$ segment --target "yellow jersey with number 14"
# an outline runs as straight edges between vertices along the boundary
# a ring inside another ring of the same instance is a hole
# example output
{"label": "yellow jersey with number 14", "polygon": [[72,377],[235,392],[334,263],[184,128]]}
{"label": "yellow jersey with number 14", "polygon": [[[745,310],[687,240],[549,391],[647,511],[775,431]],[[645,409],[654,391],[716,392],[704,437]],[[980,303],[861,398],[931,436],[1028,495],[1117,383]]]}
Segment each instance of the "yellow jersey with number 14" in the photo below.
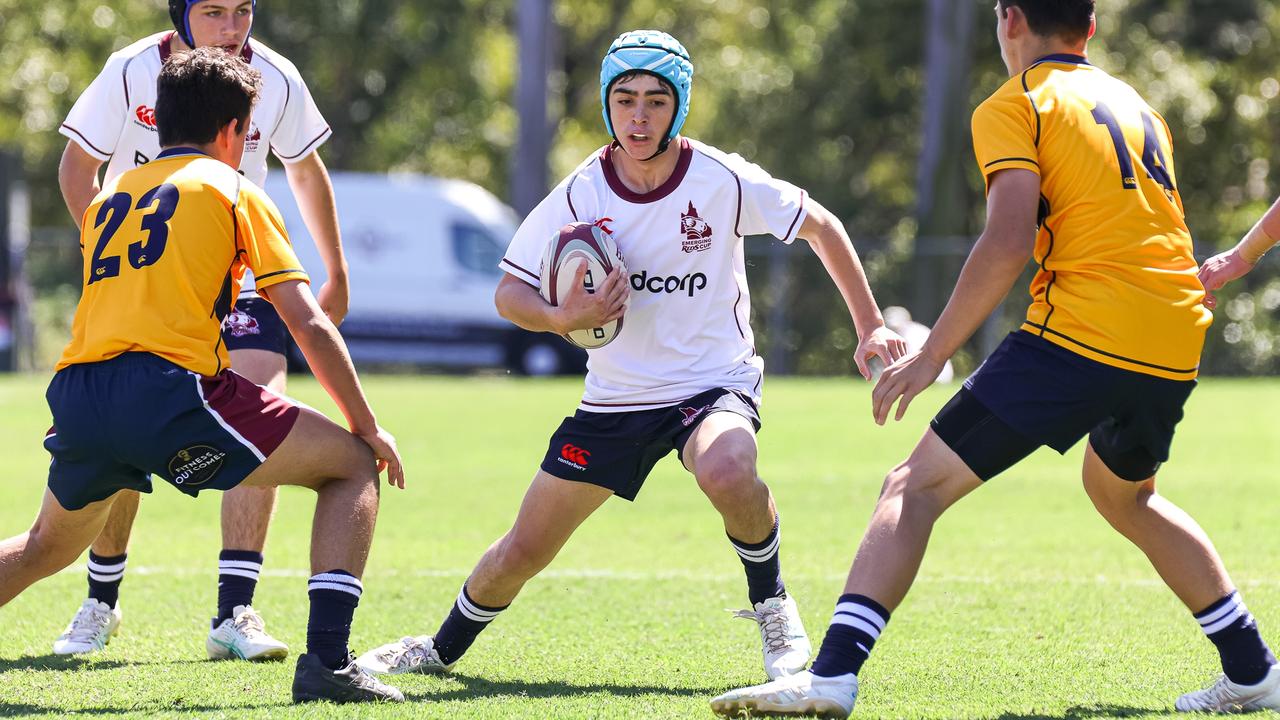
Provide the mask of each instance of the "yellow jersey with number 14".
{"label": "yellow jersey with number 14", "polygon": [[215,375],[230,365],[221,334],[221,322],[231,310],[246,268],[253,270],[260,290],[288,280],[309,281],[288,241],[280,213],[263,191],[229,166],[191,148],[173,148],[161,153],[154,161],[120,175],[98,194],[83,216],[81,238],[85,285],[73,320],[72,337],[56,368],[106,360],[127,352],[150,352],[200,375]]}
{"label": "yellow jersey with number 14", "polygon": [[1205,334],[1213,315],[1201,304],[1204,296],[1176,182],[1171,135],[1165,122],[1134,89],[1074,55],[1052,55],[1041,59],[1003,86],[974,112],[972,127],[976,157],[987,184],[998,171],[1017,168],[1038,173],[1041,184],[1039,226],[1034,255],[1040,267],[1030,287],[1032,302],[1022,329],[1086,357],[1119,368],[1176,380],[1195,378]]}

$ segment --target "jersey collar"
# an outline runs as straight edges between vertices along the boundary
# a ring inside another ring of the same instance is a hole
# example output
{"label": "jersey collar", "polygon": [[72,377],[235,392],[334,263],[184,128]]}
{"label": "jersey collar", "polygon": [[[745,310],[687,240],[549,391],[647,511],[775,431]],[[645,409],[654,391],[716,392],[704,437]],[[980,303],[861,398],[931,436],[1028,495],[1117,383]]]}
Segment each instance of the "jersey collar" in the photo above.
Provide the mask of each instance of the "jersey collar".
{"label": "jersey collar", "polygon": [[645,204],[660,200],[671,194],[682,182],[692,161],[693,150],[688,141],[682,137],[678,148],[680,155],[672,174],[663,184],[647,193],[638,193],[633,191],[624,184],[618,175],[610,159],[611,152],[621,151],[616,141],[602,150],[599,158],[606,181],[612,191],[622,199],[632,203]]}
{"label": "jersey collar", "polygon": [[1048,62],[1082,65],[1090,65],[1084,56],[1066,53],[1059,54],[1052,54],[1044,56],[1035,61],[1032,65]]}
{"label": "jersey collar", "polygon": [[209,157],[208,154],[196,148],[187,146],[176,146],[164,150],[160,152],[156,159],[160,159],[183,156],[202,156]]}

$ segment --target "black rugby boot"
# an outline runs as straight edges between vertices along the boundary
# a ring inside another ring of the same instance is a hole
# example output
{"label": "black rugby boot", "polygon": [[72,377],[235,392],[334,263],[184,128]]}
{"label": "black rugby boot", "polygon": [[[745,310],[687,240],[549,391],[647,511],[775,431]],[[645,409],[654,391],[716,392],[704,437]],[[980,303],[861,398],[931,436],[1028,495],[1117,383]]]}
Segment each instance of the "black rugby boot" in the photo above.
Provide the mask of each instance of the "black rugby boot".
{"label": "black rugby boot", "polygon": [[404,702],[405,698],[399,690],[380,681],[359,668],[353,655],[349,655],[343,667],[334,671],[324,666],[315,654],[306,653],[298,657],[292,689],[293,702],[328,701],[340,703],[357,702]]}

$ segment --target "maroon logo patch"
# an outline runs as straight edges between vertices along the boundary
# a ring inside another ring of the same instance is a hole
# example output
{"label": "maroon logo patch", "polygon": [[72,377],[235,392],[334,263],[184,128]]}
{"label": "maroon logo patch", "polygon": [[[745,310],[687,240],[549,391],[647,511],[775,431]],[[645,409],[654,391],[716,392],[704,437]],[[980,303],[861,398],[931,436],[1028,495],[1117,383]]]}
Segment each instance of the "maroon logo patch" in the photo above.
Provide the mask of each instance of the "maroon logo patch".
{"label": "maroon logo patch", "polygon": [[242,337],[261,334],[261,330],[258,321],[254,318],[246,313],[234,309],[224,320],[222,326],[224,331],[229,333],[234,337]]}
{"label": "maroon logo patch", "polygon": [[678,408],[678,411],[684,416],[682,422],[683,426],[688,427],[700,417],[704,412],[710,408],[710,405],[705,405],[699,408],[685,407]]}
{"label": "maroon logo patch", "polygon": [[245,152],[253,152],[258,149],[262,135],[260,130],[256,125],[251,122],[250,127],[250,132],[246,135],[245,148]]}
{"label": "maroon logo patch", "polygon": [[686,253],[700,252],[708,249],[711,245],[712,227],[700,216],[690,200],[687,212],[681,214],[681,231],[686,238],[682,243],[682,250]]}

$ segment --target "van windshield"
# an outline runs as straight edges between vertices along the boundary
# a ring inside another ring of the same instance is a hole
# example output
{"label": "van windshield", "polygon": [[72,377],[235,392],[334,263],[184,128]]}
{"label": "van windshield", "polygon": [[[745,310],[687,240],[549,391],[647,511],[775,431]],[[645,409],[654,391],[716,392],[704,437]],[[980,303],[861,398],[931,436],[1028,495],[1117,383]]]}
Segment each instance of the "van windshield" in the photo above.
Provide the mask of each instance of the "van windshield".
{"label": "van windshield", "polygon": [[498,265],[503,256],[504,248],[487,228],[478,225],[463,223],[454,223],[451,230],[453,253],[460,266],[469,271],[489,275],[501,275]]}

